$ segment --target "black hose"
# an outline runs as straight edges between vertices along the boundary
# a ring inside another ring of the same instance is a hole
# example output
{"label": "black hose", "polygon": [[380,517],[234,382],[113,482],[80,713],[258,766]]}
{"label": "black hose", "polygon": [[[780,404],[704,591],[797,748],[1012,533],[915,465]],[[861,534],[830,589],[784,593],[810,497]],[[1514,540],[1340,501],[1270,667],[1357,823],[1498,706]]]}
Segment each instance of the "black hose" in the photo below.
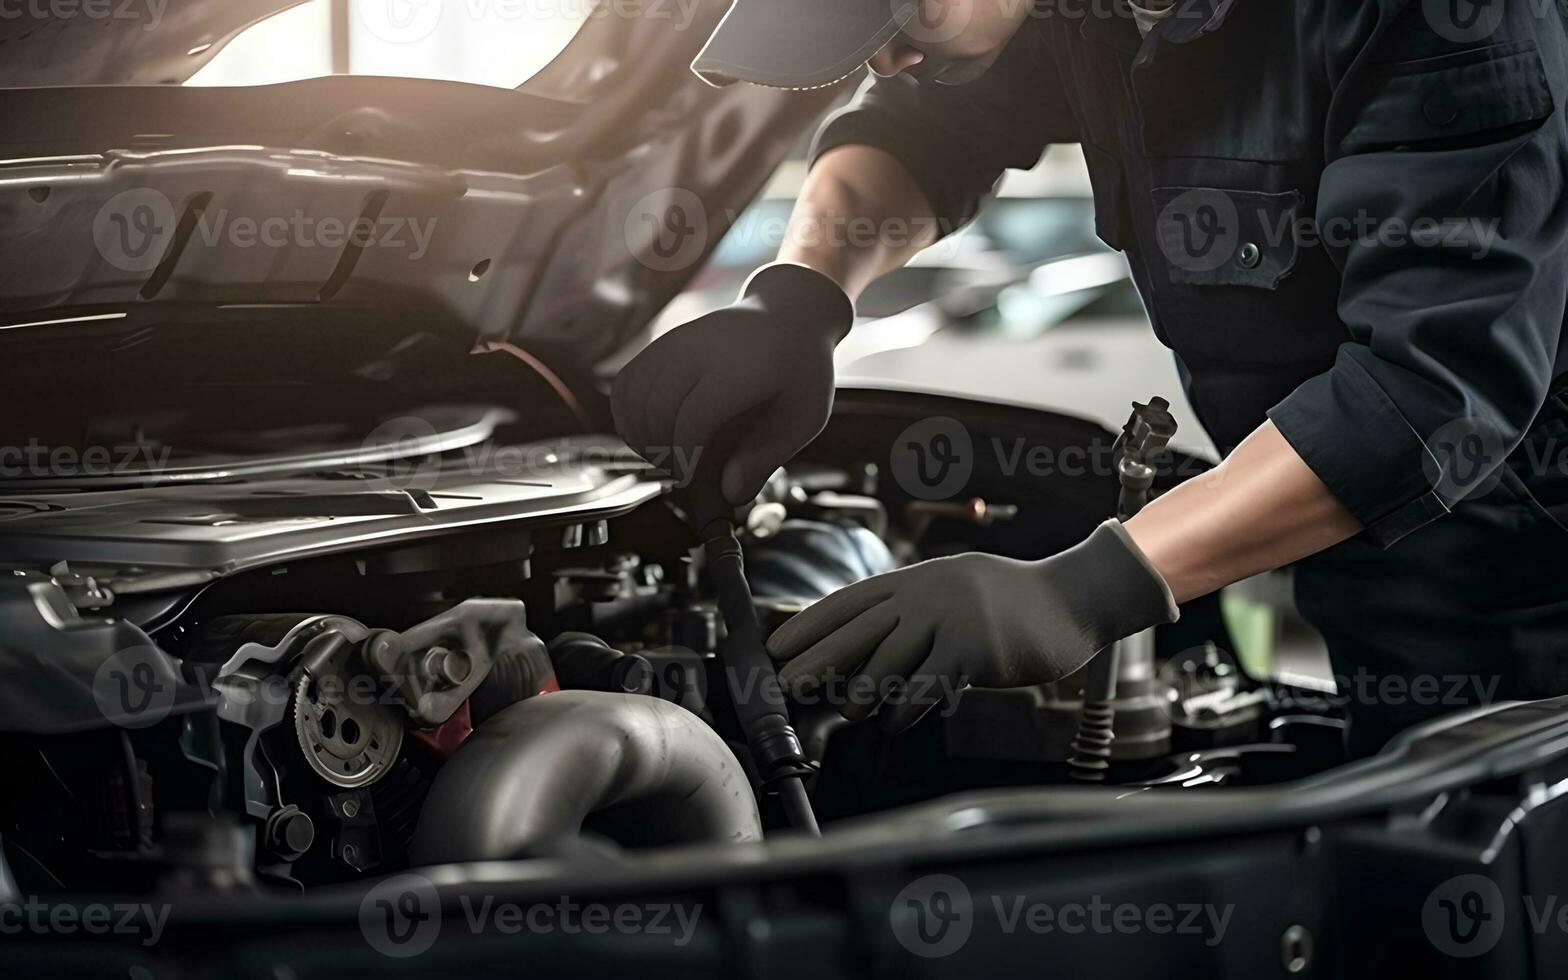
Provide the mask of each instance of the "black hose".
{"label": "black hose", "polygon": [[695,481],[690,502],[693,522],[703,546],[718,606],[728,634],[722,652],[728,687],[751,756],[763,786],[777,792],[792,827],[813,835],[821,834],[802,779],[813,771],[791,722],[776,669],[767,654],[749,583],[745,574],[742,552],[731,516],[733,512],[712,480]]}
{"label": "black hose", "polygon": [[777,784],[780,799],[791,826],[801,830],[812,836],[820,836],[820,831],[802,778],[797,776],[781,779]]}
{"label": "black hose", "polygon": [[141,785],[140,766],[129,733],[121,729],[120,736],[122,759],[125,768],[126,788],[125,803],[127,807],[127,823],[129,847],[133,851],[139,848],[141,841]]}

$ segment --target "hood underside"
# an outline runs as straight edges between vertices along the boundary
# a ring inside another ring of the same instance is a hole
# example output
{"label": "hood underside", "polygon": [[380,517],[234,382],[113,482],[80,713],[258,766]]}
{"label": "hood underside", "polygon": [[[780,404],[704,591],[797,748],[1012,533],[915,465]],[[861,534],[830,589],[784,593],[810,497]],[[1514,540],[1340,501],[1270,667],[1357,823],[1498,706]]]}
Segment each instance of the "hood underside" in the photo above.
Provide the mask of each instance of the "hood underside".
{"label": "hood underside", "polygon": [[306,1],[302,0],[86,0],[79,4],[9,4],[0,25],[0,86],[156,84],[182,83],[212,59],[224,45],[247,26]]}
{"label": "hood underside", "polygon": [[331,77],[251,88],[186,88],[172,83],[189,76],[242,27],[293,3],[168,0],[159,29],[136,32],[111,18],[95,37],[77,21],[48,24],[24,37],[10,20],[1,77],[15,87],[0,92],[0,324],[1,342],[78,342],[82,336],[138,337],[171,321],[258,319],[303,308],[322,321],[385,317],[390,328],[447,332],[459,343],[506,338],[592,364],[624,346],[686,283],[832,93],[805,95],[752,88],[710,89],[687,70],[692,55],[728,3],[706,1],[687,31],[659,18],[592,17],[556,61],[518,91],[411,78]]}

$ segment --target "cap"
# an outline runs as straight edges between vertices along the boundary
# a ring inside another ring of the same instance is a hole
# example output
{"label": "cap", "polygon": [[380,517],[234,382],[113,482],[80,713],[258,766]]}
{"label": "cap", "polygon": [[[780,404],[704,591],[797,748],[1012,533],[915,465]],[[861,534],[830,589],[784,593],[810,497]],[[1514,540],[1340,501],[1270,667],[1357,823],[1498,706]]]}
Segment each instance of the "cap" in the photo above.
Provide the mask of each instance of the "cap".
{"label": "cap", "polygon": [[922,0],[736,0],[692,64],[692,70],[711,85],[725,86],[738,80],[775,88],[807,89],[823,87],[844,79],[864,65],[914,17]]}

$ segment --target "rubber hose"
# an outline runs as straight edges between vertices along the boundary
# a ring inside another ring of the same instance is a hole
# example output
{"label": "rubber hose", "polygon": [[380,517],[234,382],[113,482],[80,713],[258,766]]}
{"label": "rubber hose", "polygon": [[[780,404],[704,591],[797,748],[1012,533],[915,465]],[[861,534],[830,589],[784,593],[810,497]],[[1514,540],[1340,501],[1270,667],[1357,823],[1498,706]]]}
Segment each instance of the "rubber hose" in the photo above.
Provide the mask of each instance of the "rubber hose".
{"label": "rubber hose", "polygon": [[421,812],[410,853],[416,864],[517,858],[549,851],[554,842],[577,836],[585,819],[595,812],[629,803],[646,819],[650,839],[659,844],[758,841],[763,837],[757,806],[746,772],[720,737],[703,721],[676,704],[645,696],[592,691],[564,691],[532,698],[506,708],[490,719],[441,767]]}

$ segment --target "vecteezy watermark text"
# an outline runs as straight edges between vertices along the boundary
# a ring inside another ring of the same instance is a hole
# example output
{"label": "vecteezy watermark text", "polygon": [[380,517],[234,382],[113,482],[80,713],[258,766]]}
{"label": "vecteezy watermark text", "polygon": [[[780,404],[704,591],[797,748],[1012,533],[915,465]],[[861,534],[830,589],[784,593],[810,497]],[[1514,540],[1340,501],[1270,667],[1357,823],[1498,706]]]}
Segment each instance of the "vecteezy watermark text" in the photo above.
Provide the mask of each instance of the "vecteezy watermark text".
{"label": "vecteezy watermark text", "polygon": [[410,872],[389,877],[373,886],[360,903],[360,930],[371,947],[389,957],[408,958],[427,951],[450,927],[459,927],[472,935],[566,934],[571,935],[633,934],[666,938],[673,947],[682,948],[693,940],[703,909],[702,903],[578,901],[564,894],[554,900],[523,903],[501,900],[492,895],[460,895],[457,905],[461,915],[446,914],[434,883],[422,875]]}
{"label": "vecteezy watermark text", "polygon": [[245,215],[232,216],[227,209],[203,213],[196,223],[195,235],[206,245],[213,246],[226,242],[236,247],[247,248],[256,246],[340,249],[347,245],[363,248],[386,248],[406,251],[408,260],[418,260],[427,253],[436,220],[404,216],[314,217],[297,208],[291,214],[260,217]]}
{"label": "vecteezy watermark text", "polygon": [[553,901],[524,904],[496,901],[492,895],[476,901],[465,894],[459,901],[465,924],[474,933],[493,931],[503,935],[552,933],[598,935],[613,933],[669,936],[673,946],[683,947],[692,941],[702,909],[700,904],[688,906],[680,903],[628,903],[576,902],[567,895]]}
{"label": "vecteezy watermark text", "polygon": [[[524,480],[568,462],[581,467],[617,467],[633,462],[625,450],[609,444],[578,444],[566,441],[507,446],[485,441],[448,453],[445,459],[432,452],[419,450],[420,445],[429,445],[439,435],[434,425],[420,416],[399,416],[380,425],[364,440],[364,449],[385,452],[389,458],[382,464],[383,472],[369,483],[373,488],[395,490],[432,490],[441,475],[458,473]],[[644,446],[638,456],[650,466],[652,477],[671,479],[677,487],[685,487],[695,475],[703,454],[703,447]]]}
{"label": "vecteezy watermark text", "polygon": [[78,18],[96,21],[139,21],[141,30],[150,31],[156,29],[162,22],[169,0],[0,0],[0,22],[22,20],[41,21],[66,21]]}
{"label": "vecteezy watermark text", "polygon": [[155,472],[165,467],[172,452],[172,448],[135,444],[79,447],[67,446],[47,446],[33,439],[23,446],[0,446],[0,478],[46,477],[51,478],[84,476],[89,477],[109,476],[133,472]]}
{"label": "vecteezy watermark text", "polygon": [[[208,247],[321,249],[339,251],[347,247],[400,250],[410,262],[422,259],[429,249],[438,219],[388,215],[314,216],[299,207],[286,214],[237,214],[226,208],[195,211],[188,241]],[[120,192],[104,203],[94,217],[92,232],[99,254],[112,265],[126,272],[150,272],[164,260],[179,233],[180,221],[170,197],[153,188],[141,187]]]}
{"label": "vecteezy watermark text", "polygon": [[977,903],[966,883],[953,875],[933,874],[913,880],[895,896],[889,908],[889,922],[895,937],[909,952],[924,958],[940,958],[960,951],[977,929],[994,929],[1004,935],[1093,935],[1122,936],[1140,934],[1195,937],[1211,948],[1224,940],[1234,911],[1233,904],[1113,901],[1095,893],[1084,901],[1050,902],[1023,895],[990,894],[984,903]]}
{"label": "vecteezy watermark text", "polygon": [[749,252],[776,252],[785,246],[856,248],[925,249],[928,254],[941,255],[941,249],[957,249],[961,230],[949,220],[922,216],[874,218],[830,211],[806,217],[729,209],[711,216],[699,194],[685,188],[667,187],[645,194],[627,209],[623,230],[628,252],[640,263],[655,271],[669,272],[689,268],[702,260],[718,229],[725,229],[724,242]]}
{"label": "vecteezy watermark text", "polygon": [[[1500,237],[1500,220],[1471,215],[1376,215],[1362,208],[1352,214],[1324,216],[1299,213],[1295,207],[1245,207],[1246,195],[1199,187],[1174,196],[1161,207],[1154,231],[1161,251],[1173,266],[1191,273],[1209,273],[1233,262],[1242,269],[1269,274],[1269,258],[1286,250],[1282,247],[1347,249],[1360,248],[1441,250],[1479,261],[1488,258]],[[1290,261],[1280,256],[1274,262]]]}
{"label": "vecteezy watermark text", "polygon": [[[963,494],[981,461],[987,464],[986,469],[1007,479],[1098,476],[1113,477],[1117,474],[1117,450],[1112,437],[1080,443],[1043,443],[1020,437],[991,436],[977,441],[965,424],[951,417],[939,416],[917,420],[896,436],[890,448],[890,470],[900,489],[921,501],[950,500]],[[1159,463],[1160,472],[1181,479],[1213,471],[1209,465],[1196,457],[1174,452]]]}
{"label": "vecteezy watermark text", "polygon": [[160,940],[171,910],[168,904],[142,903],[76,903],[44,899],[29,895],[23,899],[0,902],[0,935],[81,935],[96,936],[117,935],[142,936],[141,945],[152,946]]}

